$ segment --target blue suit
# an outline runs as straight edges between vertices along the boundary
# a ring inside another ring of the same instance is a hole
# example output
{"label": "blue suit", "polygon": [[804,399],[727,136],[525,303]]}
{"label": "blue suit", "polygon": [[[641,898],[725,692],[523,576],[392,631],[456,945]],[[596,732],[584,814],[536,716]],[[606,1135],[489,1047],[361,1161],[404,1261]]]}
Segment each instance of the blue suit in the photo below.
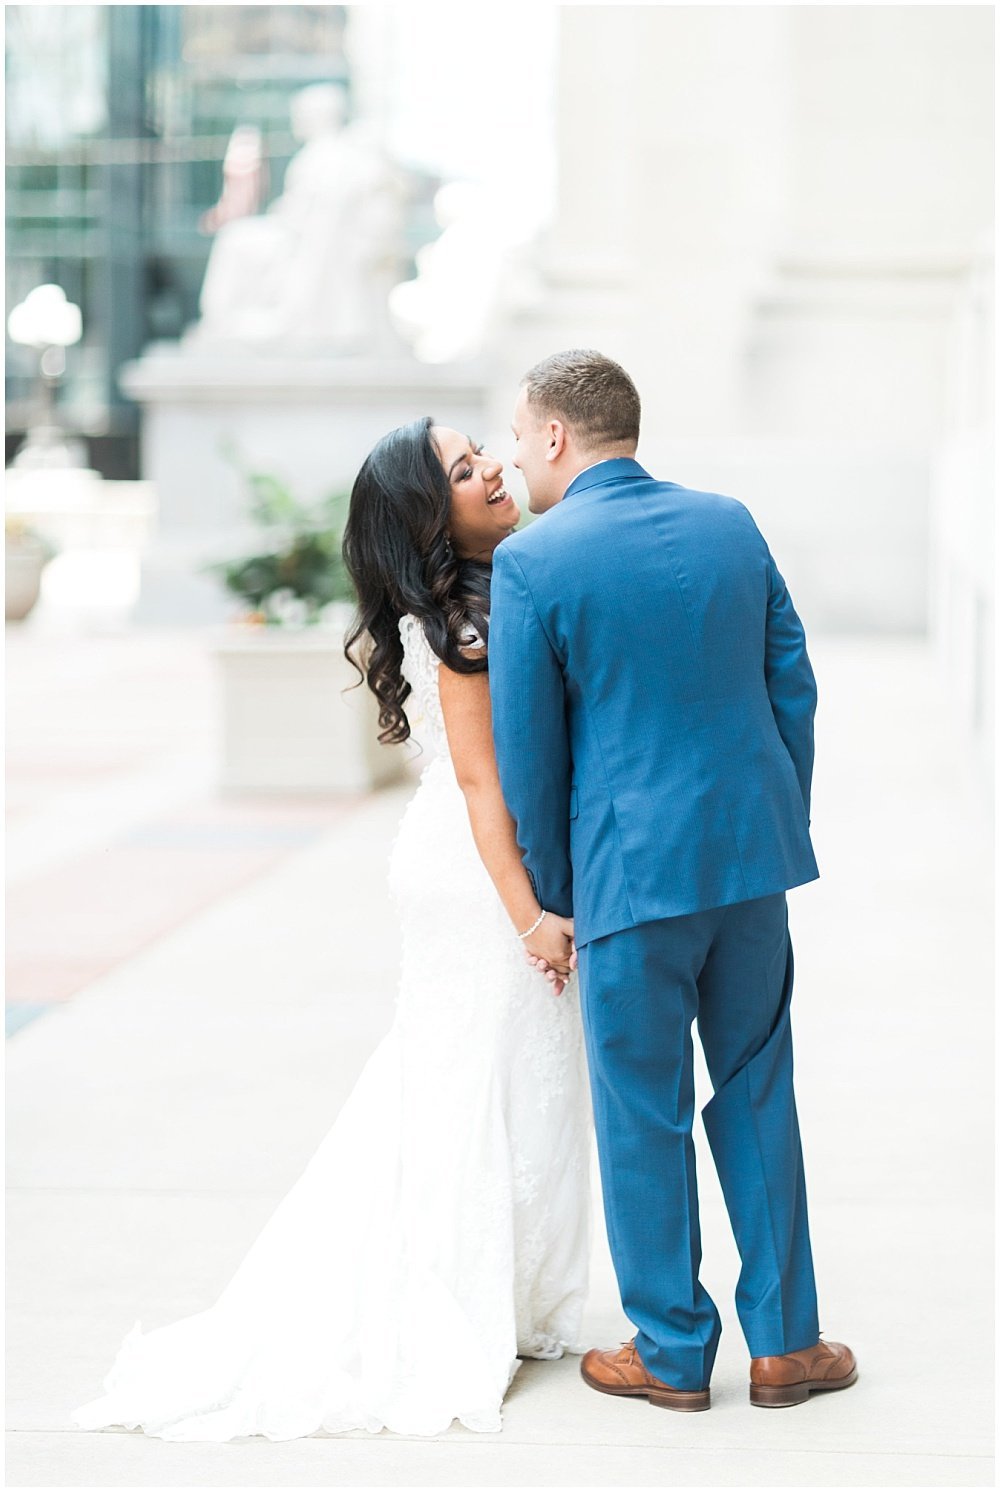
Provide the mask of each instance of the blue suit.
{"label": "blue suit", "polygon": [[774,1355],[816,1343],[818,1329],[787,1021],[793,970],[784,892],[819,875],[808,834],[816,691],[802,627],[770,553],[747,510],[735,500],[654,480],[632,459],[616,459],[583,471],[543,519],[505,541],[494,555],[489,646],[495,741],[504,796],[516,821],[525,864],[543,907],[575,917],[582,999],[609,1237],[625,1310],[636,1325],[639,1353],[650,1372],[681,1389],[707,1386],[718,1341],[719,1314],[698,1280],[700,1241],[694,1171],[691,1024],[696,1018],[716,1094],[703,1116],[743,1261],[736,1306],[753,1356]]}

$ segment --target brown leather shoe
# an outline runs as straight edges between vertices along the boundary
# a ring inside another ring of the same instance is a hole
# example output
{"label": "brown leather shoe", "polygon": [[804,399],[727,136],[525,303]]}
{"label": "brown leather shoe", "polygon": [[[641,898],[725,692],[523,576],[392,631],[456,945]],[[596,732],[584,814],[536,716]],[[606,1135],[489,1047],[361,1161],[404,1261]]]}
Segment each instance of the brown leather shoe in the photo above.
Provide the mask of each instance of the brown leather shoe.
{"label": "brown leather shoe", "polygon": [[815,1346],[786,1354],[752,1359],[750,1369],[750,1403],[758,1407],[785,1407],[805,1402],[811,1393],[847,1388],[855,1382],[858,1376],[856,1361],[850,1348],[840,1343],[819,1341]]}
{"label": "brown leather shoe", "polygon": [[646,1398],[650,1403],[659,1407],[688,1412],[706,1410],[710,1407],[710,1392],[708,1388],[696,1391],[678,1390],[656,1378],[647,1371],[639,1357],[633,1340],[622,1344],[618,1350],[602,1351],[593,1348],[582,1357],[580,1370],[584,1381],[595,1390],[612,1395]]}

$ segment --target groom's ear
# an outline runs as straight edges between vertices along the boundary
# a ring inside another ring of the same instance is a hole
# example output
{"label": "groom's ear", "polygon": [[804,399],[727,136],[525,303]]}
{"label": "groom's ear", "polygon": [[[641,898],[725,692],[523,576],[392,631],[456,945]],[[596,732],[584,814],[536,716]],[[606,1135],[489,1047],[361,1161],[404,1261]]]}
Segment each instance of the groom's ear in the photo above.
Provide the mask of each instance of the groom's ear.
{"label": "groom's ear", "polygon": [[548,421],[548,439],[546,453],[546,459],[551,462],[559,459],[566,447],[567,439],[567,433],[564,425],[558,420]]}

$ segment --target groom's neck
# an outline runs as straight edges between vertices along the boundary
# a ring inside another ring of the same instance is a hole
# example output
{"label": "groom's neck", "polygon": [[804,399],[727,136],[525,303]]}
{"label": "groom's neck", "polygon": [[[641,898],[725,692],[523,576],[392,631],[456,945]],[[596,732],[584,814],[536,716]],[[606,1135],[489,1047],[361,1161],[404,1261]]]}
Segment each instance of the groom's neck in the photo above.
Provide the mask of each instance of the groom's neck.
{"label": "groom's neck", "polygon": [[568,466],[563,492],[563,496],[575,479],[585,471],[605,461],[626,458],[634,459],[637,448],[633,445],[618,444],[578,453],[575,460]]}

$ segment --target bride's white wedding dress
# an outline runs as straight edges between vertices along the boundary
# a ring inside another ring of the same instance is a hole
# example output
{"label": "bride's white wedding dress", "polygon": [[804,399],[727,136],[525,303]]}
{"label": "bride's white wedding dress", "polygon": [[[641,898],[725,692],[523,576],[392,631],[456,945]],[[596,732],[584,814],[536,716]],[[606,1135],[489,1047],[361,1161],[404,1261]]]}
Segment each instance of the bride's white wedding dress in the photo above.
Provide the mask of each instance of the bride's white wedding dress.
{"label": "bride's white wedding dress", "polygon": [[477,852],[448,751],[438,693],[437,662],[416,619],[401,620],[409,718],[432,755],[401,822],[390,863],[390,882],[402,927],[402,966],[396,1018],[319,1149],[265,1226],[221,1296],[209,1310],[144,1334],[138,1322],[125,1339],[99,1399],[73,1412],[74,1423],[89,1430],[120,1424],[164,1439],[218,1441],[255,1434],[274,1440],[356,1429],[431,1435],[458,1421],[473,1430],[497,1431],[503,1397],[521,1357],[557,1357],[578,1343],[588,1261],[589,1106],[575,976],[560,998],[529,965]]}

